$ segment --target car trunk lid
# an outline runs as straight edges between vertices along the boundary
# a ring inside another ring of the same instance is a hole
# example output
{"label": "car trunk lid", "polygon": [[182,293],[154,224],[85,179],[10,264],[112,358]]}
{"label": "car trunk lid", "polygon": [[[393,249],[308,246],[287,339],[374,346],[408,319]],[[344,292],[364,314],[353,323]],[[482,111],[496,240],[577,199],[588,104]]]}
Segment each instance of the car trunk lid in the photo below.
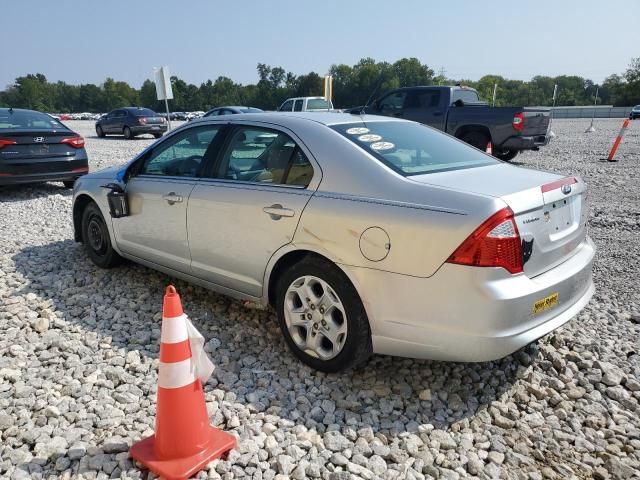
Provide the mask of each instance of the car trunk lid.
{"label": "car trunk lid", "polygon": [[66,138],[78,137],[74,132],[62,130],[41,130],[18,131],[12,130],[7,132],[0,129],[0,139],[15,143],[6,143],[0,150],[0,160],[7,162],[14,160],[19,160],[48,158],[73,156],[78,150],[68,144],[61,142]]}
{"label": "car trunk lid", "polygon": [[542,135],[547,132],[550,122],[550,110],[547,109],[524,107],[524,127],[522,133],[525,136],[531,136]]}
{"label": "car trunk lid", "polygon": [[585,198],[586,194],[585,184],[576,177],[563,177],[547,172],[515,167],[502,163],[496,165],[407,177],[412,181],[499,198],[513,210],[523,247],[524,273],[530,277],[536,276],[563,262],[574,254],[586,236],[587,211]]}

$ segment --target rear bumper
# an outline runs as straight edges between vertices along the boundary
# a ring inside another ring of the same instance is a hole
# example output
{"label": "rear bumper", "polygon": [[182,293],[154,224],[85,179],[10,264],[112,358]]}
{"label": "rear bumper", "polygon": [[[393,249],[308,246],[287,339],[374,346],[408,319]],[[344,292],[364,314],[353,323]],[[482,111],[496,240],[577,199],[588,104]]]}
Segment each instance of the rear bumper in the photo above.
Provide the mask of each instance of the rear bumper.
{"label": "rear bumper", "polygon": [[[525,274],[511,275],[501,268],[475,268],[445,263],[436,274],[426,279],[343,266],[357,285],[371,324],[374,351],[381,354],[442,360],[473,362],[494,360],[508,355],[563,325],[584,308],[593,294],[594,288],[591,274],[595,248],[592,242],[587,238],[572,257],[556,267],[534,278],[528,278]],[[534,315],[533,304],[558,293],[558,304]]]}
{"label": "rear bumper", "polygon": [[0,173],[0,185],[10,185],[60,181],[70,181],[75,180],[81,176],[87,174],[88,170],[84,172],[61,172],[47,173],[25,174],[8,175]]}
{"label": "rear bumper", "polygon": [[507,150],[525,150],[536,149],[540,147],[545,146],[550,142],[550,136],[546,135],[530,136],[515,136],[509,138],[498,147]]}
{"label": "rear bumper", "polygon": [[168,125],[144,125],[140,126],[130,126],[131,131],[135,134],[152,134],[165,133],[168,129]]}

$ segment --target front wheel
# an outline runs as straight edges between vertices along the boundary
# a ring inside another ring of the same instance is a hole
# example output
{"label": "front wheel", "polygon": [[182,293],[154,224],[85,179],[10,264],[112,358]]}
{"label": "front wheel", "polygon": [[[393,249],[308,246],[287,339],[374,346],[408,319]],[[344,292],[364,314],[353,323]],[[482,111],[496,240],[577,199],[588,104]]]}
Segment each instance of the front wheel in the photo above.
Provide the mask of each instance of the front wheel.
{"label": "front wheel", "polygon": [[65,188],[69,189],[73,188],[75,181],[76,180],[72,180],[68,181],[63,181],[63,184]]}
{"label": "front wheel", "polygon": [[520,151],[516,150],[496,150],[498,149],[494,150],[493,155],[497,158],[504,161],[509,161],[516,157]]}
{"label": "front wheel", "polygon": [[105,134],[101,126],[97,125],[99,126],[96,126],[96,133],[99,138],[104,138],[105,136]]}
{"label": "front wheel", "polygon": [[85,209],[82,216],[82,239],[88,255],[94,264],[102,268],[111,268],[121,263],[122,258],[113,248],[108,229],[103,216],[98,206],[94,203],[89,203]]}
{"label": "front wheel", "polygon": [[158,139],[160,138],[164,135],[161,133],[156,133],[152,135],[155,137],[153,138]]}
{"label": "front wheel", "polygon": [[125,138],[129,140],[133,138],[133,135],[131,130],[129,127],[125,126],[123,130],[123,134]]}
{"label": "front wheel", "polygon": [[335,372],[352,367],[358,367],[365,363],[372,354],[371,333],[367,316],[359,296],[352,284],[343,272],[333,264],[315,257],[307,257],[284,272],[278,280],[276,288],[276,308],[280,326],[288,346],[297,357],[312,368],[326,372]]}

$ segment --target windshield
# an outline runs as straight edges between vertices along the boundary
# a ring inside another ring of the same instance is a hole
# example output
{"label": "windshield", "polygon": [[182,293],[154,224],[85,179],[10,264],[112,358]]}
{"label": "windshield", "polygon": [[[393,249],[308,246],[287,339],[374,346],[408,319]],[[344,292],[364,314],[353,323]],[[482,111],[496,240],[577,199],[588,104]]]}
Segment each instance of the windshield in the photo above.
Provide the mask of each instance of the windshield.
{"label": "windshield", "polygon": [[308,99],[307,104],[307,110],[321,109],[325,110],[331,108],[331,105],[324,99],[320,98],[318,99]]}
{"label": "windshield", "polygon": [[499,161],[480,151],[456,139],[429,127],[417,123],[407,122],[359,122],[332,126],[332,128],[395,171],[405,176],[416,175],[497,164]]}
{"label": "windshield", "polygon": [[137,108],[139,109],[132,110],[130,111],[134,114],[132,115],[138,116],[153,117],[158,116],[158,114],[152,110],[147,108]]}
{"label": "windshield", "polygon": [[7,109],[4,110],[0,110],[0,129],[65,129],[66,127],[61,123],[48,115],[39,112],[15,110],[11,111]]}

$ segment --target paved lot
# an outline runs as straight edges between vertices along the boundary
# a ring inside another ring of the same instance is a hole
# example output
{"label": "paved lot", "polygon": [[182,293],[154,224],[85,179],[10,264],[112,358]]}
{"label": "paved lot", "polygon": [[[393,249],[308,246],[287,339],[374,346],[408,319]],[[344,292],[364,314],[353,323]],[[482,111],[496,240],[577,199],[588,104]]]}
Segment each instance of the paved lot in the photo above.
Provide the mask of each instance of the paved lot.
{"label": "paved lot", "polygon": [[[588,120],[558,120],[552,126],[558,136],[548,148],[516,157],[518,164],[580,175],[590,184],[590,233],[599,248],[595,274],[597,293],[586,309],[566,327],[543,339],[535,363],[525,353],[484,364],[456,364],[376,356],[364,370],[329,376],[307,369],[288,353],[272,315],[200,288],[177,282],[186,310],[208,341],[207,349],[218,368],[204,389],[212,422],[238,435],[239,445],[226,461],[213,462],[201,477],[224,478],[420,479],[425,478],[632,478],[640,475],[640,248],[640,121],[633,122],[618,154],[618,164],[601,163],[621,125],[621,120],[597,120],[595,133],[584,134]],[[126,458],[129,444],[152,432],[163,287],[171,280],[167,276],[130,263],[108,272],[95,268],[71,237],[71,192],[58,184],[0,189],[0,478],[149,478]],[[85,136],[92,169],[123,163],[154,139],[96,138],[92,122],[74,121],[68,124]]]}

